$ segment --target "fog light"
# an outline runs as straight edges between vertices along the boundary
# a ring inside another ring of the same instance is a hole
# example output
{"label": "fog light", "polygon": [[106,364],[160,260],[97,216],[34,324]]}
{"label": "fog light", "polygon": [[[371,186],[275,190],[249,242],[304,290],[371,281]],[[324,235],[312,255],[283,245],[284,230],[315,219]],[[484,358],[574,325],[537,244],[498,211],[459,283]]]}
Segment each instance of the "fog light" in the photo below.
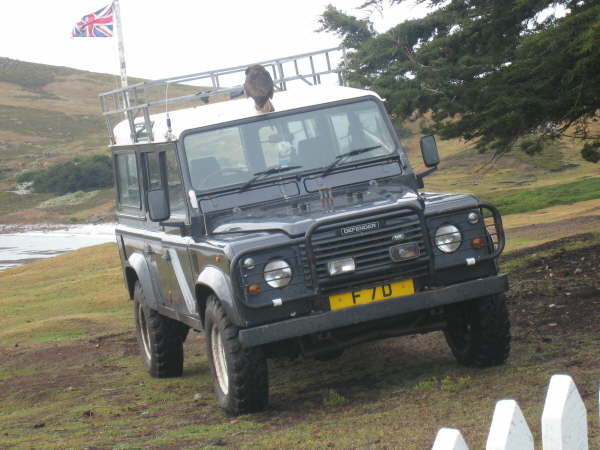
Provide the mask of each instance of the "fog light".
{"label": "fog light", "polygon": [[334,276],[346,273],[355,272],[355,263],[353,258],[345,258],[328,262],[327,265],[330,276]]}
{"label": "fog light", "polygon": [[395,262],[399,262],[412,259],[418,258],[420,255],[420,251],[419,247],[417,243],[409,243],[390,247],[389,252],[390,258]]}

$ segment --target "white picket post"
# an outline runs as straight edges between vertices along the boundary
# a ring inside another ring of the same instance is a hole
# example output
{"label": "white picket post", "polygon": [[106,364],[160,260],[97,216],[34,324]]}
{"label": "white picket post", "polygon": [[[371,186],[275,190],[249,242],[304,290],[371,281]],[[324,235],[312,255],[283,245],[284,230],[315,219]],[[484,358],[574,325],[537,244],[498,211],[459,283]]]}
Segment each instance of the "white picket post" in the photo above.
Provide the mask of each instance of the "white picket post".
{"label": "white picket post", "polygon": [[520,408],[515,400],[502,400],[497,402],[493,416],[492,423],[486,445],[486,450],[534,450],[534,442],[532,434],[529,428]]}
{"label": "white picket post", "polygon": [[459,430],[450,428],[442,428],[438,431],[432,450],[469,450],[469,449],[462,436]]}
{"label": "white picket post", "polygon": [[542,438],[544,450],[588,450],[587,410],[571,377],[567,375],[553,375],[550,381],[542,416]]}

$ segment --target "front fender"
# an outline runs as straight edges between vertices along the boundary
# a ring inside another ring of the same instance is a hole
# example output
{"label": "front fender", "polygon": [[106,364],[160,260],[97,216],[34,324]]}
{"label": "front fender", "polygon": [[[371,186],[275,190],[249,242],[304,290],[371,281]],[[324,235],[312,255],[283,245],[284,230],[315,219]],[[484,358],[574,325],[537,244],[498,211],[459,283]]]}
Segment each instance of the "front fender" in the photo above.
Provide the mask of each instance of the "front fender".
{"label": "front fender", "polygon": [[229,275],[224,272],[219,268],[214,266],[206,266],[200,273],[196,282],[197,286],[205,286],[211,289],[218,297],[229,319],[237,326],[245,326],[237,308],[231,283],[231,279]]}
{"label": "front fender", "polygon": [[159,305],[159,295],[157,295],[158,290],[155,288],[150,271],[151,270],[145,257],[141,253],[135,252],[129,256],[128,261],[129,265],[135,270],[138,279],[142,287],[147,305],[153,309],[158,309]]}

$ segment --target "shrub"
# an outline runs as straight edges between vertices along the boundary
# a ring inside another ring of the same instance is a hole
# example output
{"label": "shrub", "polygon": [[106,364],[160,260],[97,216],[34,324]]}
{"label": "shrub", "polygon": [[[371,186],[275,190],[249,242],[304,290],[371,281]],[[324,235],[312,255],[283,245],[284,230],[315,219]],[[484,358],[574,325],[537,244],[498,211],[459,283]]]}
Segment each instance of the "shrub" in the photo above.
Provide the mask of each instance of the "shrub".
{"label": "shrub", "polygon": [[35,171],[32,176],[29,171],[22,174],[17,178],[17,182],[24,177],[30,177],[33,182],[33,191],[40,193],[54,193],[60,195],[72,192],[90,190],[108,187],[112,186],[113,179],[111,159],[107,155],[95,154],[85,158],[77,158],[71,161],[54,165],[45,170]]}
{"label": "shrub", "polygon": [[33,181],[34,177],[41,171],[37,170],[29,170],[22,173],[16,177],[16,182],[19,183],[24,183]]}

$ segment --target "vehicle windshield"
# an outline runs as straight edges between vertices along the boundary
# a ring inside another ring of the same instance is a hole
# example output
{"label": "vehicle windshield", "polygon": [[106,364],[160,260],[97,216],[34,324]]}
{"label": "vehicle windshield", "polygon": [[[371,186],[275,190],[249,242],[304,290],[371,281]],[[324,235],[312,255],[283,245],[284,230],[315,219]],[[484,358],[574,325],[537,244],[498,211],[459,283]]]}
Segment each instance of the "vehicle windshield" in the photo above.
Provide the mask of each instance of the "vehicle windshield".
{"label": "vehicle windshield", "polygon": [[[377,147],[370,151],[344,157],[338,167],[354,162],[392,154],[395,150],[395,145],[380,109],[374,101],[367,100],[359,102],[293,114],[285,116],[189,134],[184,139],[184,146],[193,187],[197,190],[212,190],[249,181],[255,178],[255,174],[277,168],[265,176],[260,180],[316,169],[329,167],[339,156],[358,149]],[[291,167],[286,172],[279,169],[285,167]]]}

